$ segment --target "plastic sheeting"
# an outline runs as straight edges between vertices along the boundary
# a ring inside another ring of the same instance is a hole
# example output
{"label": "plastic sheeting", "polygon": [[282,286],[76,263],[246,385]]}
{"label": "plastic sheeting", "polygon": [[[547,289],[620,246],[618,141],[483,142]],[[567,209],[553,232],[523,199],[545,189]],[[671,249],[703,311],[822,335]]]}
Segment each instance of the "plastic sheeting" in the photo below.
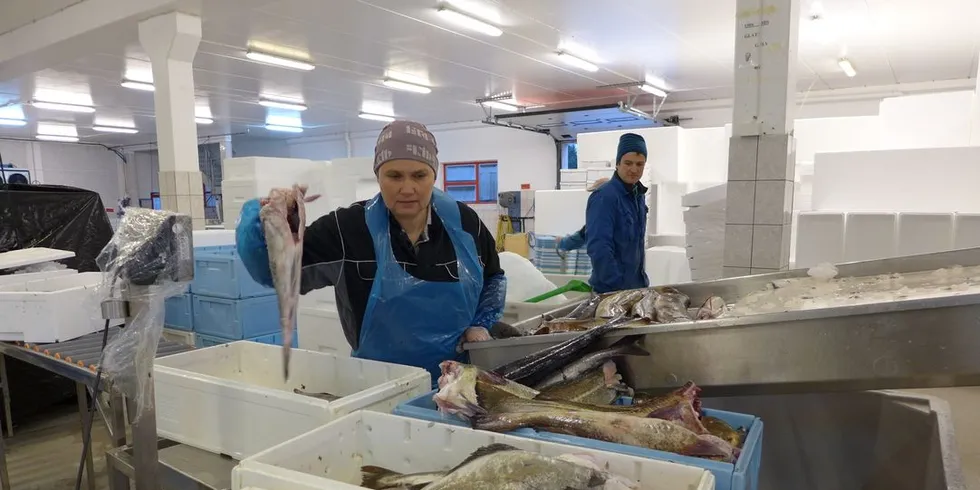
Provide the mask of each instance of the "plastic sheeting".
{"label": "plastic sheeting", "polygon": [[99,271],[95,258],[111,238],[113,231],[99,194],[95,192],[71,187],[8,184],[0,184],[0,252],[33,247],[43,247],[73,251],[77,256],[63,261],[68,267],[83,272]]}
{"label": "plastic sheeting", "polygon": [[169,211],[159,211],[137,208],[128,208],[115,235],[98,257],[98,263],[103,272],[103,287],[107,296],[130,301],[130,313],[136,312],[122,332],[107,345],[100,366],[116,387],[138,405],[137,419],[152,405],[151,387],[152,379],[149,375],[152,369],[158,343],[163,331],[164,303],[167,297],[183,294],[193,277],[192,234],[190,220]]}

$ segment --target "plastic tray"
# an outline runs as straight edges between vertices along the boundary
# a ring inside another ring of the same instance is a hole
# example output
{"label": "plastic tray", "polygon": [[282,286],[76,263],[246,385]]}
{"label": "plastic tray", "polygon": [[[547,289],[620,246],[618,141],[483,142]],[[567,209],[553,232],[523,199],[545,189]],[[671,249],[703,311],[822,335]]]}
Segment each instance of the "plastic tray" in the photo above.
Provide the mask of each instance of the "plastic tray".
{"label": "plastic tray", "polygon": [[165,312],[164,323],[166,327],[177,330],[193,331],[193,303],[191,294],[186,293],[181,295],[168,298],[165,301]]}
{"label": "plastic tray", "polygon": [[639,457],[485,432],[378,413],[357,412],[242,461],[232,474],[233,489],[242,490],[250,486],[271,490],[332,489],[352,490],[361,488],[361,465],[374,465],[401,472],[449,470],[478,448],[494,443],[500,443],[551,456],[566,454],[589,454],[615,474],[638,481],[643,489],[672,490],[710,490],[715,488],[713,474],[700,468]]}
{"label": "plastic tray", "polygon": [[236,300],[195,294],[191,296],[193,301],[194,331],[203,334],[231,340],[239,340],[272,334],[280,330],[277,296],[267,296]]}
{"label": "plastic tray", "polygon": [[[730,412],[706,409],[705,414],[718,418],[735,427],[748,427],[748,432],[740,456],[735,464],[730,464],[627,445],[612,443],[579,437],[539,431],[527,428],[514,431],[511,434],[536,440],[554,442],[593,449],[614,452],[658,460],[674,462],[706,469],[714,474],[716,481],[716,488],[720,490],[756,490],[758,486],[758,478],[761,462],[763,423],[758,417]],[[467,427],[468,423],[454,416],[447,416],[438,411],[431,397],[435,394],[435,390],[397,406],[392,413],[403,416]],[[630,403],[626,398],[623,403]]]}
{"label": "plastic tray", "polygon": [[[154,370],[158,432],[162,437],[217,454],[224,454],[239,460],[321,426],[339,416],[359,410],[389,411],[402,402],[428,391],[431,385],[429,373],[422,369],[297,349],[292,351],[289,381],[283,380],[282,347],[245,341],[240,341],[178,354],[156,360]],[[327,392],[342,397],[332,402],[293,393],[296,388],[313,393]]]}
{"label": "plastic tray", "polygon": [[229,299],[238,299],[274,295],[274,289],[263,286],[252,279],[237,253],[234,249],[216,249],[200,252],[195,249],[195,276],[192,288],[192,293],[196,294]]}

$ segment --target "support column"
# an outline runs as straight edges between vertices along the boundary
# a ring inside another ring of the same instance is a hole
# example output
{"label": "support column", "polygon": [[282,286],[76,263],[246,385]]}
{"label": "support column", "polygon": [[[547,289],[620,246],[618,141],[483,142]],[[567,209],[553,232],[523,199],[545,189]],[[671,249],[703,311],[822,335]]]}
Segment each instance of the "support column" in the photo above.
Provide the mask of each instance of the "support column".
{"label": "support column", "polygon": [[199,164],[197,129],[195,119],[195,101],[192,63],[201,39],[201,19],[197,17],[177,12],[171,12],[142,21],[139,25],[139,36],[141,44],[151,60],[155,90],[154,97],[160,171],[159,175],[161,208],[186,214],[192,217],[194,229],[204,229],[205,223],[202,177]]}
{"label": "support column", "polygon": [[800,0],[737,0],[736,17],[735,90],[732,136],[730,143],[725,247],[723,264],[725,277],[764,273],[787,269],[789,264],[795,171],[795,145],[793,135],[795,111],[797,49]]}
{"label": "support column", "polygon": [[[971,120],[970,146],[980,146],[980,79],[974,77],[977,81],[976,88],[975,86],[973,101],[971,107]],[[980,77],[980,61],[978,61],[978,70],[977,77]]]}

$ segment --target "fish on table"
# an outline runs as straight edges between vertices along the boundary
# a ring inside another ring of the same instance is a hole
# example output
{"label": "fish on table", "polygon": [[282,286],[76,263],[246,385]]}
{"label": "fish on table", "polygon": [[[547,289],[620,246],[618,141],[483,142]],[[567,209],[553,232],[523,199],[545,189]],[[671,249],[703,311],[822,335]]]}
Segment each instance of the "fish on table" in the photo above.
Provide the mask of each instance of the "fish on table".
{"label": "fish on table", "polygon": [[260,217],[267,246],[273,282],[277,296],[283,340],[283,364],[284,378],[288,380],[290,355],[298,307],[303,250],[303,242],[306,226],[305,203],[315,201],[319,195],[306,196],[307,189],[306,185],[295,185],[290,189],[276,188],[271,191],[269,197],[261,199]]}
{"label": "fish on table", "polygon": [[688,309],[690,306],[690,299],[687,295],[672,287],[663,287],[661,288],[656,288],[658,295],[654,301],[654,305],[657,321],[664,323],[684,322],[693,320],[688,313]]}
{"label": "fish on table", "polygon": [[640,338],[633,336],[626,337],[608,348],[585,355],[557,370],[533,386],[536,390],[541,391],[560,383],[577,379],[594,368],[603,364],[606,360],[626,356],[650,356],[648,352],[634,343]]}
{"label": "fish on table", "polygon": [[582,319],[593,318],[602,298],[599,294],[591,293],[589,299],[580,303],[570,312],[564,318],[573,319]]}
{"label": "fish on table", "polygon": [[362,486],[371,489],[409,488],[415,490],[478,490],[489,489],[514,490],[613,490],[638,488],[634,482],[611,474],[601,469],[595,462],[576,455],[562,455],[555,458],[497,443],[479,448],[450,471],[409,474],[400,474],[374,466],[362,467]]}
{"label": "fish on table", "polygon": [[558,333],[577,332],[584,332],[604,323],[605,321],[592,318],[581,319],[563,318],[557,318],[550,320],[546,320],[534,331],[532,335],[542,335]]}
{"label": "fish on table", "polygon": [[695,320],[708,320],[718,318],[724,313],[727,306],[725,300],[718,296],[711,296],[706,300],[698,310],[695,316]]}
{"label": "fish on table", "polygon": [[642,297],[633,307],[632,312],[632,316],[638,318],[642,318],[653,322],[657,321],[656,314],[655,303],[659,293],[651,288],[644,291]]}
{"label": "fish on table", "polygon": [[601,366],[596,368],[577,379],[566,381],[543,390],[536,398],[546,400],[561,400],[596,405],[608,405],[614,403],[620,396],[633,396],[633,390],[622,382],[622,376],[618,374],[615,362],[608,360]]}
{"label": "fish on table", "polygon": [[630,315],[633,309],[634,304],[642,299],[644,293],[644,289],[633,289],[620,291],[606,295],[600,302],[595,313],[595,318],[613,318]]}

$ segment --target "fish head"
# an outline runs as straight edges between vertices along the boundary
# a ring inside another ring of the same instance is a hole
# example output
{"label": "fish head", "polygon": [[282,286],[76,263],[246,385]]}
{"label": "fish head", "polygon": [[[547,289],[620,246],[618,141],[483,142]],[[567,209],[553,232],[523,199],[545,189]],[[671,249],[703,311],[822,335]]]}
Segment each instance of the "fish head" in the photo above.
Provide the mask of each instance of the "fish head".
{"label": "fish head", "polygon": [[458,415],[467,419],[477,415],[486,413],[479,403],[476,387],[479,371],[475,366],[463,364],[455,361],[445,361],[440,364],[441,373],[438,383],[439,391],[432,397],[440,412],[452,415]]}

